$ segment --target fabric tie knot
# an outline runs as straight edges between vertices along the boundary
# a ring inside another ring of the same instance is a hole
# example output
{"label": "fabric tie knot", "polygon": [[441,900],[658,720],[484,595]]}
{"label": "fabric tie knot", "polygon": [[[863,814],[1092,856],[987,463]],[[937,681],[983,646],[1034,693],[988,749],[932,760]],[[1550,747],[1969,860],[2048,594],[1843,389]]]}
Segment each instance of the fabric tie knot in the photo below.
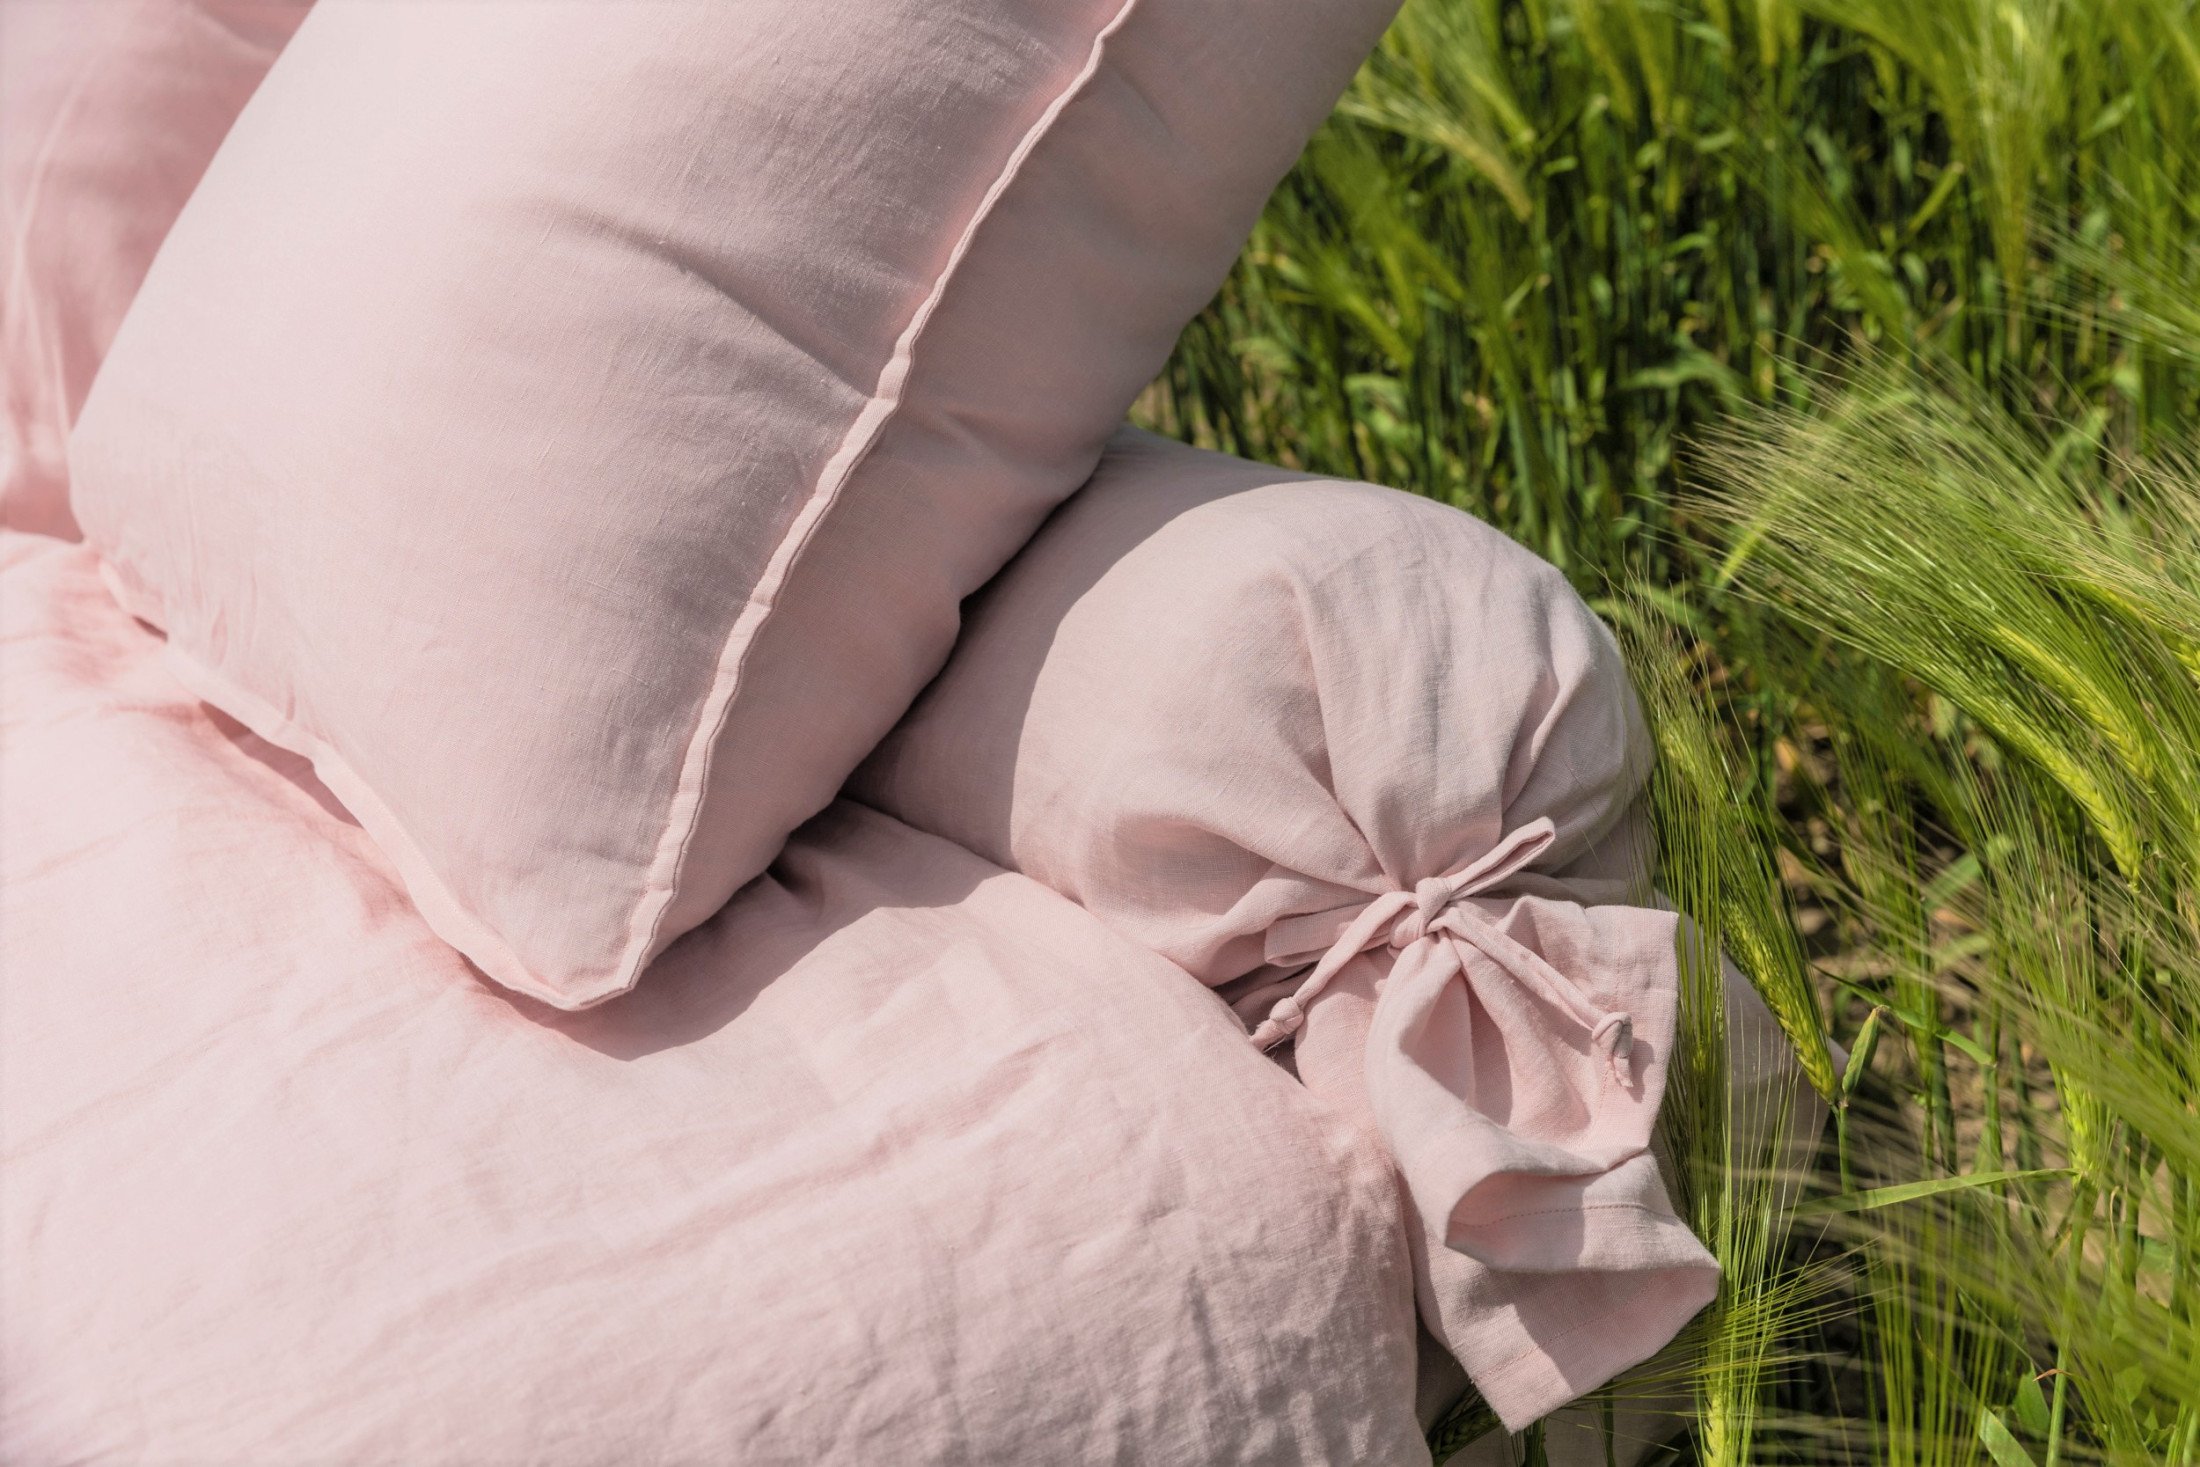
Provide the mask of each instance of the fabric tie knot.
{"label": "fabric tie knot", "polygon": [[1592,1039],[1618,1069],[1631,1058],[1633,1046],[1633,1027],[1631,1017],[1623,1013],[1613,1013],[1607,1015],[1592,1032]]}
{"label": "fabric tie knot", "polygon": [[1613,1079],[1626,1084],[1633,1048],[1633,1021],[1626,1013],[1606,1013],[1591,1002],[1578,984],[1555,971],[1543,959],[1500,932],[1464,900],[1491,891],[1527,867],[1556,840],[1555,825],[1545,816],[1505,836],[1486,854],[1450,875],[1423,878],[1409,891],[1398,889],[1371,898],[1326,944],[1311,935],[1325,920],[1333,925],[1339,914],[1318,914],[1281,923],[1270,934],[1268,954],[1271,963],[1321,955],[1294,992],[1279,1000],[1251,1033],[1252,1042],[1264,1051],[1281,1043],[1302,1028],[1308,1007],[1346,964],[1369,949],[1386,944],[1399,953],[1431,938],[1450,937],[1480,952],[1505,974],[1575,1021],[1592,1046],[1603,1055]]}
{"label": "fabric tie knot", "polygon": [[1640,1358],[1715,1292],[1719,1267],[1673,1209],[1649,1148],[1669,1061],[1681,977],[1678,916],[1650,906],[1574,901],[1563,877],[1531,886],[1521,875],[1542,859],[1554,864],[1555,822],[1544,818],[1508,833],[1484,855],[1443,876],[1422,878],[1270,925],[1263,955],[1286,978],[1241,1002],[1263,1049],[1296,1037],[1299,1080],[1379,1140],[1406,1193],[1424,1246],[1415,1253],[1416,1297],[1490,1401],[1521,1425],[1578,1392],[1583,1381],[1557,1371],[1531,1381],[1517,1366],[1594,1324],[1600,1350],[1639,1331],[1645,1347],[1626,1346],[1612,1367]]}
{"label": "fabric tie knot", "polygon": [[1440,877],[1431,877],[1419,881],[1414,890],[1414,907],[1399,918],[1392,929],[1389,944],[1394,949],[1402,949],[1421,939],[1456,899],[1457,891],[1452,882]]}
{"label": "fabric tie knot", "polygon": [[[1682,985],[1680,916],[1661,907],[1594,900],[1609,859],[1560,875],[1552,820],[1538,820],[1452,872],[1345,897],[1339,907],[1273,922],[1263,952],[1277,979],[1238,1002],[1259,1046],[1294,1037],[1297,1080],[1382,1147],[1410,1204],[1415,1295],[1423,1323],[1455,1351],[1489,1403],[1522,1424],[1653,1349],[1718,1290],[1718,1264],[1675,1212],[1649,1144],[1664,1090]],[[1558,1359],[1578,1347],[1599,1361],[1593,1370],[1522,1370],[1521,1359]]]}

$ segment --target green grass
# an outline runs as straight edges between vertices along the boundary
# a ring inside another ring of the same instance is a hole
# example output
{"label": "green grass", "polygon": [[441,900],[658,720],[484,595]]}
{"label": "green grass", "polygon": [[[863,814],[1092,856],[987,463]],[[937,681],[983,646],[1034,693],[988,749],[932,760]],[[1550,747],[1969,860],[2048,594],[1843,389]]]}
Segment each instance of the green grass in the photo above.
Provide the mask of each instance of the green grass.
{"label": "green grass", "polygon": [[2191,0],[1671,0],[1413,0],[1275,201],[1219,300],[1191,329],[1143,408],[1147,421],[1197,442],[1321,471],[1373,478],[1475,509],[1590,583],[1629,571],[1667,582],[1688,575],[1676,500],[1696,433],[1742,406],[1807,402],[1826,368],[1868,345],[1900,357],[1934,353],[2014,406],[2063,416],[2089,444],[2149,445],[2189,423],[2200,394],[2200,305],[2189,285],[2200,259],[2200,16]]}
{"label": "green grass", "polygon": [[[1563,566],[1622,631],[1660,742],[1653,792],[1666,888],[1697,921],[1668,1120],[1684,1204],[1727,1268],[1721,1298],[1663,1364],[1694,1387],[1689,1456],[1708,1463],[2200,1463],[2200,330],[2200,0],[1409,0],[1397,25],[1272,205],[1234,274],[1140,407],[1147,423],[1211,447],[1419,491],[1479,513]],[[1758,983],[1837,1112],[1822,1164],[1793,1226],[1762,1159],[1736,1154],[1718,1025],[1713,939]],[[1448,1447],[1488,1425],[1469,1405],[1441,1429]],[[1822,1058],[1829,1032],[1857,1054],[1843,1075]]]}

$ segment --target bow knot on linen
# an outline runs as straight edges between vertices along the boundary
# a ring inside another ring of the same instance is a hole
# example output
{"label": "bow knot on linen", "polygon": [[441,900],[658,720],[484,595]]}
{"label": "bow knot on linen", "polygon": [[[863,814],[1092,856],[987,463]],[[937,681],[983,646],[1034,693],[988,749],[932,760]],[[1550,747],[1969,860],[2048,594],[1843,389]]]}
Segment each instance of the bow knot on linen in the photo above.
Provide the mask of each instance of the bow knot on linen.
{"label": "bow knot on linen", "polygon": [[1419,881],[1414,890],[1415,908],[1399,918],[1390,935],[1390,945],[1395,949],[1400,949],[1425,936],[1429,928],[1452,903],[1460,888],[1444,877],[1431,877]]}
{"label": "bow knot on linen", "polygon": [[[1296,1037],[1298,1074],[1310,1090],[1373,1128],[1403,1183],[1427,1246],[1416,1266],[1424,1308],[1509,1426],[1516,1428],[1653,1351],[1716,1290],[1718,1266],[1673,1209],[1649,1146],[1675,1029],[1680,983],[1677,914],[1656,907],[1572,901],[1558,878],[1522,892],[1520,878],[1558,839],[1547,817],[1517,829],[1461,869],[1271,926],[1264,956],[1280,969],[1312,964],[1288,995],[1270,1005],[1250,1036],[1263,1049]],[[1596,1339],[1561,1348],[1556,1342],[1593,1323]]]}
{"label": "bow knot on linen", "polygon": [[[1532,863],[1556,838],[1555,826],[1546,816],[1519,828],[1482,857],[1448,875],[1421,879],[1410,892],[1399,889],[1375,897],[1350,918],[1294,992],[1278,1001],[1251,1035],[1260,1049],[1274,1048],[1301,1029],[1307,1008],[1351,960],[1381,944],[1401,953],[1424,941],[1447,939],[1468,945],[1511,979],[1572,1020],[1590,1046],[1603,1055],[1615,1080],[1625,1084],[1633,1048],[1633,1019],[1626,1012],[1606,1012],[1592,1002],[1577,983],[1554,970],[1546,960],[1508,936],[1467,901],[1504,883]],[[1312,954],[1306,940],[1340,915],[1333,912],[1285,920],[1270,932],[1267,955],[1272,963]],[[1469,958],[1459,954],[1460,972],[1469,972]]]}

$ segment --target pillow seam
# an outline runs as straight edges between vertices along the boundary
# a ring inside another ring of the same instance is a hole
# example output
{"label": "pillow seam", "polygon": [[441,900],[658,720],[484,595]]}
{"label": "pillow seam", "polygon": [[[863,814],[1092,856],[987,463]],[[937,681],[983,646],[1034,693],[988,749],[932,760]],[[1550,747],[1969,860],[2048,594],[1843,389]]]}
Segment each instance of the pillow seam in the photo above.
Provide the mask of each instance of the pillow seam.
{"label": "pillow seam", "polygon": [[981,229],[1066,110],[1100,72],[1109,42],[1130,19],[1142,0],[1124,0],[1111,18],[1095,31],[1084,64],[1030,126],[993,179],[897,343],[873,393],[853,421],[728,632],[681,765],[681,772],[641,895],[630,913],[626,940],[610,976],[614,985],[603,997],[630,990],[656,951],[662,922],[679,887],[698,828],[716,752],[748,659],[803,551],[901,405],[923,335]]}
{"label": "pillow seam", "polygon": [[[189,694],[229,715],[269,743],[308,759],[321,781],[353,817],[394,868],[393,872],[431,930],[497,984],[560,1009],[588,1005],[612,994],[565,993],[536,974],[497,932],[472,914],[422,852],[407,827],[338,750],[169,637],[162,648],[162,662]],[[145,596],[115,563],[101,556],[97,571],[111,598],[128,615],[151,626],[167,626],[168,620],[155,598]]]}

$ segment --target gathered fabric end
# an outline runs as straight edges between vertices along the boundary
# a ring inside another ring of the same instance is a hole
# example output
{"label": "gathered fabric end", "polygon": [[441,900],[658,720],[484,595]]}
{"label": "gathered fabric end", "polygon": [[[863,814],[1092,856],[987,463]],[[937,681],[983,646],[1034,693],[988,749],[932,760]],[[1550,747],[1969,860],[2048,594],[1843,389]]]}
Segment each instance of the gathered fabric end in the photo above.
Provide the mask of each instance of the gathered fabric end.
{"label": "gathered fabric end", "polygon": [[[1524,1422],[1656,1351],[1715,1290],[1719,1267],[1673,1208],[1648,1145],[1662,1093],[1680,996],[1676,917],[1663,910],[1500,893],[1557,841],[1549,818],[1524,825],[1460,870],[1370,897],[1360,906],[1287,919],[1270,930],[1265,957],[1281,969],[1312,961],[1307,973],[1250,1031],[1262,1050],[1297,1038],[1300,1075],[1313,1090],[1362,1115],[1383,1143],[1412,1202],[1424,1314],[1510,1423]],[[1574,1335],[1583,1316],[1601,1316],[1598,1330]],[[1319,1000],[1334,990],[1340,1018]]]}
{"label": "gathered fabric end", "polygon": [[1304,1006],[1299,995],[1294,993],[1279,1000],[1264,1019],[1251,1032],[1250,1037],[1255,1047],[1265,1052],[1274,1048],[1295,1035],[1303,1025],[1305,1014]]}
{"label": "gathered fabric end", "polygon": [[[1466,900],[1484,895],[1524,870],[1556,840],[1555,825],[1545,816],[1513,832],[1482,857],[1449,875],[1421,879],[1410,892],[1401,889],[1375,896],[1345,926],[1294,991],[1278,1001],[1249,1035],[1256,1048],[1270,1051],[1300,1031],[1309,1006],[1351,960],[1382,944],[1401,953],[1419,943],[1450,938],[1480,950],[1551,1006],[1571,1016],[1587,1036],[1588,1043],[1604,1055],[1614,1079],[1626,1084],[1633,1050],[1633,1017],[1625,1012],[1605,1012],[1590,1001],[1579,985],[1553,970],[1545,960],[1508,938]],[[1287,950],[1299,925],[1282,924],[1269,940],[1268,960],[1285,963],[1310,954]]]}

